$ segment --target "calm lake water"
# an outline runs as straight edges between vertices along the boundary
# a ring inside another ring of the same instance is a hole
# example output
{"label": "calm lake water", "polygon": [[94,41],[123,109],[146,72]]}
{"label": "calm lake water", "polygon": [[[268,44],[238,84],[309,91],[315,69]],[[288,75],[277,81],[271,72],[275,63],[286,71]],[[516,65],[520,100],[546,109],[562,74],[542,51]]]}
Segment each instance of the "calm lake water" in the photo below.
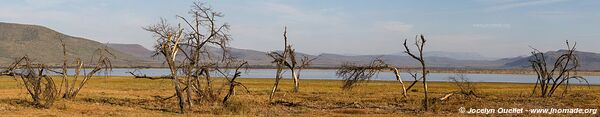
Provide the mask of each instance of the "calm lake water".
{"label": "calm lake water", "polygon": [[[465,77],[469,79],[472,82],[500,82],[523,83],[536,83],[536,75],[525,75],[503,74],[465,74]],[[131,72],[135,71],[136,74],[145,74],[149,76],[161,76],[170,74],[168,69],[140,69],[136,71],[135,69],[113,69],[113,71],[109,73],[101,72],[96,75],[103,76],[107,75],[114,76],[132,76],[126,72]],[[335,74],[336,70],[303,70],[301,73],[301,79],[313,79],[336,80],[341,80]],[[242,74],[241,78],[273,78],[275,75],[275,69],[249,69]],[[454,73],[430,73],[428,76],[428,81],[440,81],[445,82],[449,81],[449,77],[458,75]],[[390,72],[381,72],[372,78],[372,80],[395,80],[394,74]],[[595,85],[600,85],[600,76],[584,76],[590,84]],[[401,73],[402,81],[413,81],[412,77],[407,73]],[[574,79],[569,83],[584,84],[586,82],[580,82]],[[285,72],[285,77],[289,79],[289,71]],[[74,70],[70,69],[69,74],[72,74]]]}

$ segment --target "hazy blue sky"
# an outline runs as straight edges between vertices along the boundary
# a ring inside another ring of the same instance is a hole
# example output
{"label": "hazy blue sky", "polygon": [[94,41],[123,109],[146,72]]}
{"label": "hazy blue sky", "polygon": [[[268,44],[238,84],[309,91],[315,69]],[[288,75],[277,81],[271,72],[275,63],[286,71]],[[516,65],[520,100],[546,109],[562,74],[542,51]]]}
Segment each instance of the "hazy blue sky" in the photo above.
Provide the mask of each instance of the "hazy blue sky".
{"label": "hazy blue sky", "polygon": [[[411,1],[405,0],[210,0],[204,2],[226,15],[220,21],[229,23],[232,27],[231,33],[235,39],[232,43],[233,47],[265,51],[281,49],[283,27],[288,25],[289,37],[298,51],[314,54],[325,53],[358,54],[384,54],[404,51],[401,45],[404,38],[412,39],[416,34],[424,34],[429,40],[427,51],[475,52],[492,57],[509,57],[529,54],[529,45],[544,50],[552,50],[562,48],[565,39],[579,42],[579,50],[585,51],[600,52],[600,1],[594,0],[442,0],[433,1],[415,0]],[[143,31],[141,27],[156,23],[162,17],[176,23],[175,15],[186,15],[193,0],[1,0],[0,5],[0,22],[10,22],[42,25],[70,35],[87,38],[106,43],[135,43],[150,47],[153,43],[151,33]]]}

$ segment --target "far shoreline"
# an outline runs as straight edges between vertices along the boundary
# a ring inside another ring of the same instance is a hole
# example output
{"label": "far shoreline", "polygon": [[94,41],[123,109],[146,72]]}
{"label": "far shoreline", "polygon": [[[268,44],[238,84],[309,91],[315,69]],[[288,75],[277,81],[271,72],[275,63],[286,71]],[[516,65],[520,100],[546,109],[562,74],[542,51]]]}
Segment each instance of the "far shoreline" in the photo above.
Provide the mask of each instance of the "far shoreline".
{"label": "far shoreline", "polygon": [[[492,69],[472,68],[431,68],[429,69],[430,73],[444,73],[467,74],[500,74],[521,75],[536,75],[536,74],[533,70],[527,69]],[[577,74],[583,76],[600,76],[600,70],[579,70],[578,69]],[[141,68],[131,67],[116,67],[112,69],[169,69],[165,67],[145,67]],[[399,70],[403,73],[409,73],[409,72],[413,73],[419,70],[419,68],[399,68]],[[317,68],[307,68],[303,70],[337,70],[337,68],[333,67],[319,67]],[[254,69],[261,70],[275,70],[275,68],[253,67],[249,67],[248,69],[250,70]],[[390,71],[383,71],[386,72],[392,72]]]}

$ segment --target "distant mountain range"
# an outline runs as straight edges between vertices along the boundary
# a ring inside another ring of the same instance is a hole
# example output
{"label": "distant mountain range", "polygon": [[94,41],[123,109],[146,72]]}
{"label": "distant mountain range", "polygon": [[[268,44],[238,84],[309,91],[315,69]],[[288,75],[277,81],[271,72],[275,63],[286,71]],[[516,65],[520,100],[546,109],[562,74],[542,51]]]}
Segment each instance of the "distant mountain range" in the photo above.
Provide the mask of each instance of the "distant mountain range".
{"label": "distant mountain range", "polygon": [[[25,56],[27,56],[36,61],[52,65],[57,65],[62,64],[63,58],[62,46],[59,40],[63,40],[66,46],[68,59],[69,57],[72,61],[76,58],[80,58],[85,63],[89,63],[97,49],[106,47],[104,44],[87,39],[66,35],[45,27],[34,25],[29,25],[9,23],[4,23],[0,22],[0,64],[7,65],[15,61],[15,59]],[[110,48],[107,49],[118,58],[111,61],[118,66],[127,66],[128,63],[142,64],[149,61],[140,60],[129,54]]]}
{"label": "distant mountain range", "polygon": [[[90,60],[94,50],[98,48],[109,47],[109,49],[116,57],[113,63],[118,67],[164,67],[161,56],[151,57],[154,52],[137,44],[113,44],[115,43],[104,44],[87,39],[62,34],[42,26],[5,23],[0,23],[0,57],[0,63],[3,67],[9,64],[16,58],[26,55],[38,61],[52,65],[59,65],[62,61],[62,53],[60,45],[60,39],[64,39],[67,46],[69,56],[74,57],[79,57],[85,60]],[[447,52],[435,51],[433,52],[426,52],[426,57],[427,65],[431,67],[444,68],[462,68],[493,69],[527,68],[530,57],[516,57],[496,59],[485,57],[476,53]],[[323,67],[334,68],[346,62],[365,64],[376,58],[382,59],[388,63],[403,67],[416,67],[418,62],[402,53],[395,53],[387,55],[352,55],[332,54],[326,53],[318,55],[311,55],[298,52],[298,57],[307,56],[312,58],[319,57],[313,63],[313,67]],[[272,67],[271,58],[267,56],[265,52],[248,49],[229,48],[232,56],[249,62],[253,66]],[[575,52],[580,58],[581,64],[583,69],[596,70],[600,69],[600,54],[588,52]],[[215,55],[217,55],[223,51],[213,47],[209,47],[209,51]],[[546,55],[551,56],[556,56],[564,51],[560,50],[547,52]]]}
{"label": "distant mountain range", "polygon": [[[574,53],[578,56],[579,64],[581,65],[580,69],[596,70],[600,70],[600,54],[596,53],[588,52],[577,51]],[[505,60],[510,62],[505,63],[503,67],[508,68],[519,68],[528,67],[529,65],[529,60],[533,57],[531,56],[527,57],[524,57],[510,58],[510,60]],[[560,55],[565,53],[568,51],[566,50],[560,50],[556,51],[552,51],[546,52],[543,54],[548,57],[547,58],[546,60],[548,64],[552,65]]]}
{"label": "distant mountain range", "polygon": [[[522,68],[528,68],[530,57],[516,57],[491,60],[486,60],[481,55],[471,54],[473,58],[480,56],[480,60],[469,60],[465,58],[466,60],[455,59],[443,54],[439,56],[430,55],[426,57],[428,66],[443,68],[466,68],[489,69],[499,69]],[[312,58],[317,57],[317,59],[313,62],[313,66],[318,67],[334,67],[347,62],[362,64],[368,63],[376,58],[380,58],[388,63],[405,67],[414,67],[418,65],[415,60],[407,56],[399,55],[352,55],[330,54],[326,53],[318,55],[313,55],[301,53],[297,53],[298,57],[307,56]],[[251,65],[260,66],[270,66],[271,58],[267,56],[267,52],[245,49],[230,48],[230,52],[234,57],[248,61]],[[125,53],[129,53],[136,56],[148,58],[152,55],[152,51],[145,48],[140,45],[134,44],[108,44],[108,46]],[[582,67],[582,69],[600,69],[600,54],[588,52],[576,52],[580,59]],[[548,62],[555,60],[560,53],[564,53],[563,49],[558,51],[550,51],[545,54],[549,56]],[[216,55],[221,52],[218,48],[209,47],[212,53]],[[445,52],[435,52],[438,53],[447,53]]]}
{"label": "distant mountain range", "polygon": [[[442,57],[454,59],[459,60],[494,60],[497,58],[486,57],[480,54],[471,52],[454,52],[436,51],[431,51],[427,52],[423,52],[426,57]],[[406,54],[403,52],[397,52],[399,53],[394,53],[390,55],[399,55],[401,56]]]}

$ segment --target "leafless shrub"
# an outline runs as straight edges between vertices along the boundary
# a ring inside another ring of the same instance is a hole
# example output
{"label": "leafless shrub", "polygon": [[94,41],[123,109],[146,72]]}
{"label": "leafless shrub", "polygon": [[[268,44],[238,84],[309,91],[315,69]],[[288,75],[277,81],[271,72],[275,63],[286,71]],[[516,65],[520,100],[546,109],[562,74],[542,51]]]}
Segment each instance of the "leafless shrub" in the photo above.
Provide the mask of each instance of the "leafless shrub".
{"label": "leafless shrub", "polygon": [[318,57],[312,58],[307,57],[309,56],[303,56],[302,60],[301,58],[301,63],[298,69],[297,75],[296,75],[298,78],[298,80],[301,76],[301,71],[306,68],[309,67],[314,60],[318,59]]}
{"label": "leafless shrub", "polygon": [[342,89],[347,90],[351,89],[354,85],[360,82],[368,81],[369,80],[376,74],[382,71],[387,70],[392,70],[397,80],[401,84],[402,88],[403,96],[406,97],[407,95],[407,90],[404,85],[403,81],[401,79],[399,70],[391,65],[387,64],[382,60],[380,59],[376,59],[371,62],[371,63],[364,65],[358,65],[351,63],[346,63],[342,64],[338,70],[336,72],[336,76],[341,77],[344,81],[344,85],[343,83]]}
{"label": "leafless shrub", "polygon": [[457,93],[467,96],[473,96],[477,97],[477,88],[474,83],[471,82],[466,76],[467,75],[462,74],[458,74],[454,76],[450,76],[449,79],[455,86],[459,88],[459,92],[458,90]]}
{"label": "leafless shrub", "polygon": [[[248,63],[245,60],[235,67],[235,69],[233,75],[231,75],[227,73],[223,70],[219,69],[216,70],[223,75],[227,81],[226,85],[229,87],[228,91],[226,95],[223,99],[222,104],[223,102],[223,105],[227,106],[227,103],[230,97],[232,97],[235,93],[235,87],[237,86],[241,86],[245,89],[248,94],[249,92],[249,91],[247,87],[241,83],[236,81],[235,80],[240,77],[242,73],[240,70],[246,66],[247,66]],[[228,64],[227,66],[229,66]]]}
{"label": "leafless shrub", "polygon": [[[77,66],[75,72],[74,78],[70,80],[68,78],[67,71],[68,63],[66,53],[66,45],[61,41],[63,49],[64,59],[62,68],[62,72],[55,71],[49,68],[44,64],[34,64],[26,55],[15,62],[6,70],[1,72],[1,75],[7,76],[20,77],[23,83],[33,100],[34,104],[46,108],[51,106],[59,95],[66,99],[71,99],[75,97],[88,81],[91,78],[98,72],[102,70],[108,71],[112,69],[112,65],[110,59],[105,54],[112,55],[107,49],[98,49],[95,54],[99,55],[97,62],[91,72],[85,73],[81,76],[81,70],[83,69],[84,65],[80,59],[76,59]],[[49,73],[56,73],[62,75],[61,85],[57,87],[52,77],[47,75]],[[84,78],[79,81],[79,76]],[[64,87],[64,94],[62,91]]]}
{"label": "leafless shrub", "polygon": [[374,75],[383,70],[388,68],[388,66],[383,60],[377,59],[368,64],[364,65],[358,65],[351,63],[346,63],[342,64],[338,70],[336,72],[336,76],[341,77],[344,81],[342,88],[343,89],[347,90],[352,88],[355,84],[360,82],[370,80]]}
{"label": "leafless shrub", "polygon": [[577,56],[575,53],[576,47],[576,43],[571,46],[566,40],[567,50],[557,58],[551,66],[548,66],[547,61],[548,60],[544,53],[534,48],[533,47],[532,58],[530,58],[530,62],[532,69],[536,72],[537,76],[537,80],[532,92],[532,96],[539,92],[538,96],[545,97],[552,97],[555,92],[560,86],[564,84],[566,85],[564,91],[567,92],[569,84],[568,81],[571,79],[575,79],[587,82],[587,80],[581,76],[577,76],[577,69],[579,66],[579,61]]}
{"label": "leafless shrub", "polygon": [[[67,53],[66,46],[61,40],[62,45],[63,49],[64,62],[62,68],[62,73],[61,89],[60,87],[58,94],[62,94],[62,98],[69,99],[75,98],[79,92],[84,86],[90,78],[91,78],[98,72],[102,70],[109,71],[113,70],[112,69],[112,64],[110,60],[110,56],[114,57],[114,55],[109,51],[105,48],[106,49],[97,49],[95,52],[96,55],[99,55],[98,60],[97,60],[95,65],[92,70],[88,73],[84,73],[83,76],[81,76],[81,71],[83,70],[84,64],[78,57],[76,60],[76,64],[75,73],[72,80],[70,82],[68,79],[67,66],[68,68],[68,61],[66,53]],[[64,95],[62,92],[62,84],[64,84]],[[80,81],[79,77],[84,77]],[[92,57],[93,61],[94,57]]]}
{"label": "leafless shrub", "polygon": [[34,64],[26,55],[15,62],[6,70],[2,72],[2,75],[11,76],[16,79],[20,78],[24,85],[28,93],[31,97],[35,105],[39,107],[46,108],[51,107],[55,101],[58,95],[57,88],[51,76],[46,75],[47,72],[54,72],[48,69],[46,65],[42,64]]}

